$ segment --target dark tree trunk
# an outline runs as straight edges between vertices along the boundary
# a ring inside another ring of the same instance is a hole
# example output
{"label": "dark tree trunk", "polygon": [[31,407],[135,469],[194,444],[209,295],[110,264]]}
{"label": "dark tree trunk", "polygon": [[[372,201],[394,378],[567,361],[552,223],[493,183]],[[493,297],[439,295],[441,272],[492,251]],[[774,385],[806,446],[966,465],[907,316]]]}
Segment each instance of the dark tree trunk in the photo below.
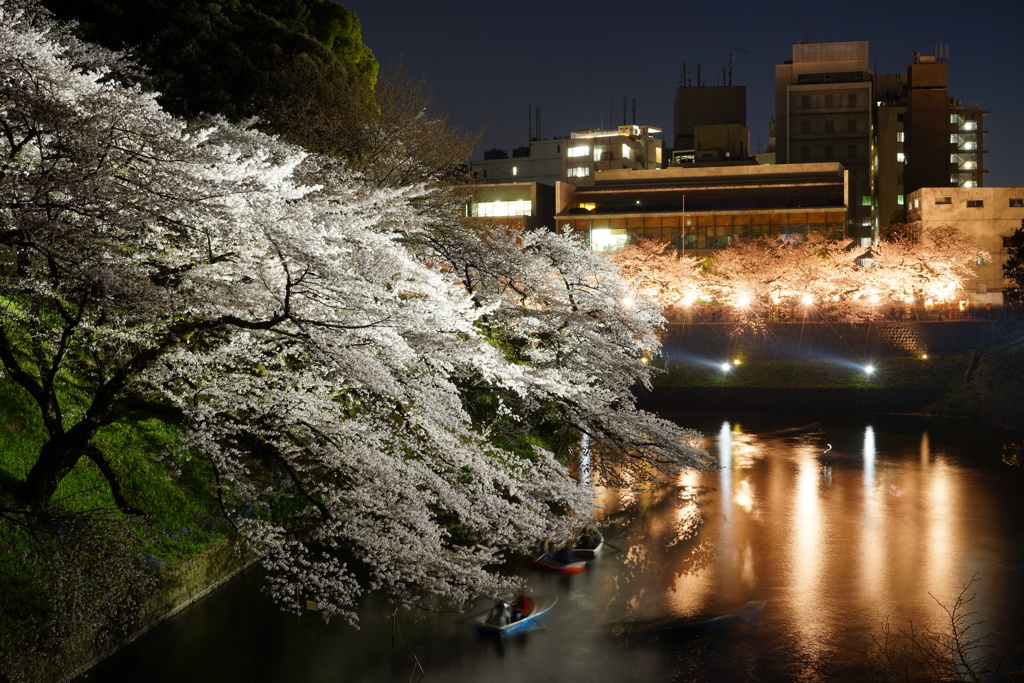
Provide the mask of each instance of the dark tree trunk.
{"label": "dark tree trunk", "polygon": [[75,466],[82,456],[87,454],[91,441],[99,426],[84,421],[79,423],[66,433],[52,436],[42,447],[38,458],[26,477],[20,495],[21,500],[32,509],[43,509],[49,506],[50,501],[60,482]]}

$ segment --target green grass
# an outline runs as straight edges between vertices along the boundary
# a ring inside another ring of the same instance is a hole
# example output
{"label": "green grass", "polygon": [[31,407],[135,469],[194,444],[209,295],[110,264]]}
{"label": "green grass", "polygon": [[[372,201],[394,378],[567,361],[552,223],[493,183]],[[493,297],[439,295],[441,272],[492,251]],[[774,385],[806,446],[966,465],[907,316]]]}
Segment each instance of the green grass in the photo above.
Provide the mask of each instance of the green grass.
{"label": "green grass", "polygon": [[[54,638],[54,623],[47,620],[63,613],[55,583],[55,567],[61,567],[62,527],[99,530],[102,539],[97,547],[113,551],[128,572],[159,579],[161,567],[172,566],[230,534],[230,527],[222,515],[213,492],[213,475],[205,460],[183,449],[178,428],[154,419],[125,421],[103,428],[94,440],[120,478],[123,494],[129,504],[145,512],[145,517],[124,514],[116,507],[106,479],[92,460],[83,457],[60,483],[51,502],[59,519],[49,528],[15,512],[0,516],[0,647],[0,680],[6,667],[23,655],[20,649]],[[47,436],[30,398],[14,384],[0,380],[0,480],[7,482],[24,480]],[[87,585],[102,587],[113,581],[107,559],[97,558]],[[14,497],[0,491],[0,508],[16,508]],[[109,598],[103,589],[96,587],[97,614],[103,614],[102,603]],[[60,651],[60,643],[49,645]]]}
{"label": "green grass", "polygon": [[874,374],[867,376],[862,367],[815,360],[765,360],[749,361],[733,366],[727,374],[718,368],[703,365],[671,363],[655,379],[654,386],[673,387],[720,387],[798,389],[843,388],[951,388],[963,382],[970,357],[957,355],[922,359],[915,357],[887,357],[876,360]]}

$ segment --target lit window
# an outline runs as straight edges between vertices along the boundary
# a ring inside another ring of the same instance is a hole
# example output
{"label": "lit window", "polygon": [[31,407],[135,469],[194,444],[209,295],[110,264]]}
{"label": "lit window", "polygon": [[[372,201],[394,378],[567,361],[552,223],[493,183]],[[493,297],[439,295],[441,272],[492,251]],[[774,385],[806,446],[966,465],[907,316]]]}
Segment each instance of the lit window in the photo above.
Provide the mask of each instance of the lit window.
{"label": "lit window", "polygon": [[568,148],[568,156],[571,158],[588,156],[590,153],[590,147],[586,145],[582,146],[576,146]]}
{"label": "lit window", "polygon": [[604,147],[595,147],[594,154],[594,160],[598,161],[602,160],[608,150]]}
{"label": "lit window", "polygon": [[897,131],[897,136],[896,138],[897,142],[901,142],[901,143],[905,141],[905,133],[902,131],[898,132]]}
{"label": "lit window", "polygon": [[959,142],[958,137],[956,134],[950,134],[950,143],[954,143],[954,144]]}
{"label": "lit window", "polygon": [[984,200],[967,200],[967,207],[972,208],[980,208],[984,206]]}
{"label": "lit window", "polygon": [[872,205],[871,198],[870,196],[864,195],[866,196],[862,196],[862,206],[870,206]]}
{"label": "lit window", "polygon": [[1024,198],[1009,198],[1009,207],[1024,207]]}
{"label": "lit window", "polygon": [[905,199],[903,194],[899,194],[898,196],[897,194],[897,201],[898,205],[903,206],[905,202]]}
{"label": "lit window", "polygon": [[984,257],[982,256],[978,256],[976,262],[978,266],[984,265],[986,262]]}
{"label": "lit window", "polygon": [[573,167],[568,169],[568,177],[586,177],[590,175],[590,171],[589,167]]}
{"label": "lit window", "polygon": [[963,183],[963,187],[968,188],[970,188],[975,186],[975,182],[972,180],[967,180]]}
{"label": "lit window", "polygon": [[905,156],[903,152],[898,152],[897,155],[897,162],[902,164],[905,160]]}
{"label": "lit window", "polygon": [[513,176],[517,176],[518,170],[516,166],[513,166],[512,169],[512,174]]}
{"label": "lit window", "polygon": [[628,159],[631,158],[631,149],[627,144],[623,143],[622,146],[622,158]]}
{"label": "lit window", "polygon": [[511,201],[478,202],[472,205],[471,210],[472,217],[498,217],[521,216],[528,216],[532,215],[532,206],[530,200],[515,200]]}
{"label": "lit window", "polygon": [[593,251],[602,252],[613,252],[618,251],[625,247],[628,241],[628,237],[623,229],[615,229],[601,228],[591,230],[591,247]]}

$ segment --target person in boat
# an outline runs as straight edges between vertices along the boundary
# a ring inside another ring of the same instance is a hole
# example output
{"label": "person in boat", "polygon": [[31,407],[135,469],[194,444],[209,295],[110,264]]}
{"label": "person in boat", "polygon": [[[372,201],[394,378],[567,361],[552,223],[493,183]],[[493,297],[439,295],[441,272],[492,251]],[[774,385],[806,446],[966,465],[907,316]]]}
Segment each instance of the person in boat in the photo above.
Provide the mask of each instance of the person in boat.
{"label": "person in boat", "polygon": [[571,543],[565,545],[553,554],[552,559],[559,563],[568,564],[574,561],[573,547]]}
{"label": "person in boat", "polygon": [[594,550],[597,546],[597,540],[595,535],[590,527],[586,527],[578,542],[577,547],[584,550]]}
{"label": "person in boat", "polygon": [[527,615],[525,611],[526,603],[526,596],[520,595],[513,601],[511,612],[511,623],[518,621],[526,617]]}
{"label": "person in boat", "polygon": [[513,621],[513,615],[511,610],[509,604],[503,601],[497,601],[490,613],[487,620],[490,625],[502,627],[507,625]]}

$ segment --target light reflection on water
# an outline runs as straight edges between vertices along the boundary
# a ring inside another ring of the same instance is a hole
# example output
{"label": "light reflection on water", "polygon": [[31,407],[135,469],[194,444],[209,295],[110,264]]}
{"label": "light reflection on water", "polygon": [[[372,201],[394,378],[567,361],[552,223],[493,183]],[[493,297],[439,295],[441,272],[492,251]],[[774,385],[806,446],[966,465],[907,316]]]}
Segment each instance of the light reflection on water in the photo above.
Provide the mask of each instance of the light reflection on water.
{"label": "light reflection on water", "polygon": [[[275,614],[252,592],[216,594],[122,656],[123,668],[153,681],[170,680],[240,680],[230,662],[246,662],[248,681],[408,681],[411,671],[406,650],[428,671],[424,681],[533,681],[586,661],[592,668],[587,677],[594,681],[857,680],[866,672],[873,640],[887,616],[896,627],[941,625],[942,608],[928,593],[949,605],[975,572],[981,573],[972,607],[1002,641],[1024,643],[1024,608],[1019,579],[1024,563],[1024,523],[1020,508],[1021,477],[973,463],[997,460],[1001,443],[968,431],[972,426],[892,419],[826,423],[819,432],[792,437],[771,436],[769,424],[735,420],[701,424],[720,467],[708,473],[685,473],[662,491],[624,496],[609,491],[601,498],[610,522],[604,531],[613,548],[580,575],[569,578],[524,571],[536,593],[556,593],[560,599],[546,630],[503,644],[478,639],[459,614],[400,619],[403,648],[394,645],[394,629],[378,600],[367,600],[361,632]],[[766,607],[756,620],[731,622],[713,633],[651,634],[625,641],[614,636],[617,623],[659,618],[710,615],[736,608],[751,600],[764,600]],[[258,629],[235,644],[224,641],[245,626]],[[638,511],[624,514],[616,507],[626,500]]]}

